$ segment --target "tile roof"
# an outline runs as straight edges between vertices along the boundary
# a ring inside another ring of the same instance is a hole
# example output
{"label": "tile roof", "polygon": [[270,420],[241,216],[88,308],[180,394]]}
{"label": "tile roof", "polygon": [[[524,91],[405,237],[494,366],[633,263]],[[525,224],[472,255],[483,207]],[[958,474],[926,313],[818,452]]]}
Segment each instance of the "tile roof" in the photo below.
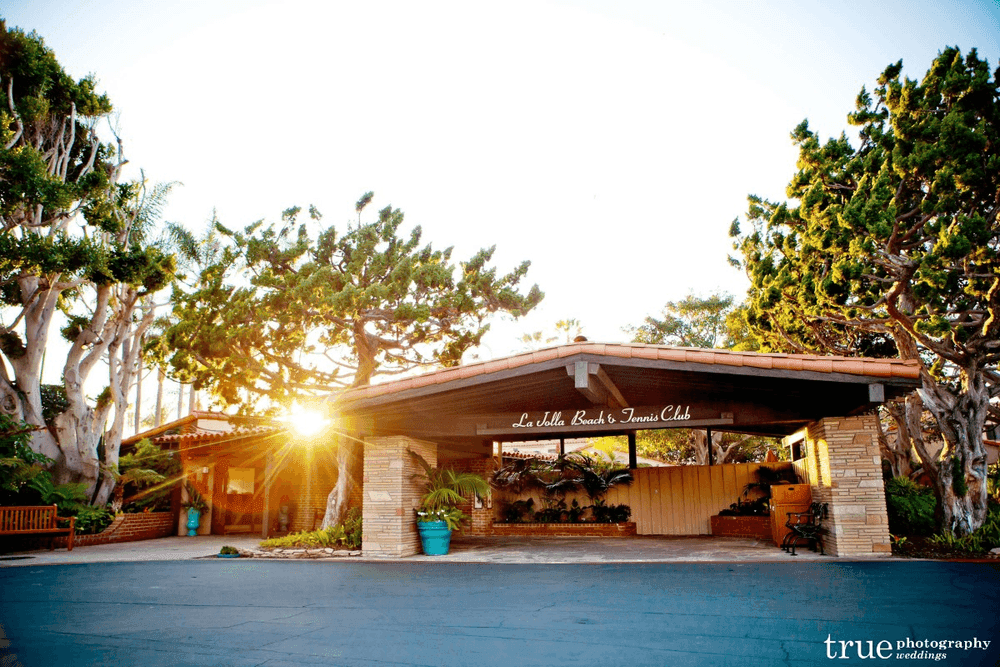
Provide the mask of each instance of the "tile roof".
{"label": "tile roof", "polygon": [[510,370],[529,365],[580,354],[590,354],[628,359],[662,360],[697,364],[822,373],[835,373],[882,378],[919,379],[919,367],[917,361],[774,353],[739,352],[727,350],[675,347],[634,343],[599,343],[587,341],[572,343],[518,354],[504,358],[478,362],[437,370],[407,378],[348,390],[340,398],[352,401],[445,383],[456,380]]}

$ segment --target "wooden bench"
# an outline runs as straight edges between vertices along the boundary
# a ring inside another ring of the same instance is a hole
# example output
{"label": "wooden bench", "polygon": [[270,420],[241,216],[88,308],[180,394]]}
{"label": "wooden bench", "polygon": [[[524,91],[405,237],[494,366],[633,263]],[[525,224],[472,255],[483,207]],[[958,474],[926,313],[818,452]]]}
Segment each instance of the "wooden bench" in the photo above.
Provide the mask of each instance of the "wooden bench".
{"label": "wooden bench", "polygon": [[57,518],[57,506],[8,506],[0,507],[0,536],[7,535],[25,536],[32,535],[50,536],[49,550],[54,550],[54,538],[64,534],[68,535],[68,545],[67,550],[72,550],[75,530],[75,517],[68,518],[69,527],[59,527],[57,522],[67,520]]}

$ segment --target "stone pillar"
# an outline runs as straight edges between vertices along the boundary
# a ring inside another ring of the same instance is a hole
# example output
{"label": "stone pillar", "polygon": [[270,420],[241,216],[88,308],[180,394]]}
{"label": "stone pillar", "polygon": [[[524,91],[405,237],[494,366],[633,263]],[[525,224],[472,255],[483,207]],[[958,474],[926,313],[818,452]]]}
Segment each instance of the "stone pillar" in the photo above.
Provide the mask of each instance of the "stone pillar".
{"label": "stone pillar", "polygon": [[812,491],[813,501],[829,505],[829,515],[825,522],[828,533],[823,543],[828,554],[839,556],[889,556],[891,550],[875,415],[868,414],[854,417],[835,417],[823,419],[808,426],[806,432],[807,455],[805,465]]}
{"label": "stone pillar", "polygon": [[418,453],[432,466],[437,466],[437,445],[402,436],[371,438],[364,443],[363,504],[362,508],[363,526],[362,548],[365,556],[403,557],[419,553],[421,549],[415,522],[415,510],[419,505],[422,489],[419,483],[413,480],[413,474],[423,471],[408,453],[408,449]]}

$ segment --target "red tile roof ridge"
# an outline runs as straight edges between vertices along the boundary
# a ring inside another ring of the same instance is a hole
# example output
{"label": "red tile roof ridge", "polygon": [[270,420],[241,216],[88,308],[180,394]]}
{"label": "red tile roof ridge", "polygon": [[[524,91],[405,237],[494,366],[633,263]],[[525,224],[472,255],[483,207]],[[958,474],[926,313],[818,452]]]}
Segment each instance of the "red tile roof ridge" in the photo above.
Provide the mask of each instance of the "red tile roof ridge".
{"label": "red tile roof ridge", "polygon": [[[853,375],[869,375],[915,379],[919,377],[919,366],[917,360],[881,359],[859,357],[740,351],[720,349],[661,345],[642,343],[580,341],[521,352],[497,359],[484,359],[454,367],[441,368],[407,378],[350,389],[341,393],[343,397],[362,398],[444,383],[456,379],[462,379],[580,354],[592,354],[621,358],[661,359],[709,365],[744,366],[771,369],[833,373],[837,372]],[[633,354],[637,350],[656,350],[657,354]]]}

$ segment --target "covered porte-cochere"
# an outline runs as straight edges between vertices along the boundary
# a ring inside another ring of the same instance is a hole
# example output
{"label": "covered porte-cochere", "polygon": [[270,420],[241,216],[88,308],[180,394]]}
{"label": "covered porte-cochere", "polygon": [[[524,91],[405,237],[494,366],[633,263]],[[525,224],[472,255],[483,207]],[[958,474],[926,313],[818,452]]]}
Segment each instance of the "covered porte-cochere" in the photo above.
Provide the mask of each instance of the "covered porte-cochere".
{"label": "covered porte-cochere", "polygon": [[[920,384],[916,363],[893,360],[754,353],[644,345],[579,342],[494,360],[470,364],[344,392],[333,405],[342,429],[364,443],[362,506],[364,527],[363,550],[369,556],[404,557],[420,551],[413,511],[419,503],[420,489],[413,479],[417,467],[407,450],[416,452],[433,465],[450,465],[487,475],[501,463],[503,442],[629,434],[631,460],[635,460],[635,431],[652,429],[693,428],[783,437],[802,481],[810,486],[813,500],[828,505],[826,551],[833,556],[888,555],[890,550],[875,410],[881,402],[910,392]],[[696,476],[705,482],[684,491],[694,504],[715,512],[733,502],[711,489],[719,471],[705,465]],[[472,513],[471,535],[493,535],[494,509],[488,502],[476,503]],[[689,523],[688,534],[707,534],[697,522]],[[648,492],[669,498],[669,490],[655,488]],[[663,484],[670,476],[660,474],[652,484]]]}

